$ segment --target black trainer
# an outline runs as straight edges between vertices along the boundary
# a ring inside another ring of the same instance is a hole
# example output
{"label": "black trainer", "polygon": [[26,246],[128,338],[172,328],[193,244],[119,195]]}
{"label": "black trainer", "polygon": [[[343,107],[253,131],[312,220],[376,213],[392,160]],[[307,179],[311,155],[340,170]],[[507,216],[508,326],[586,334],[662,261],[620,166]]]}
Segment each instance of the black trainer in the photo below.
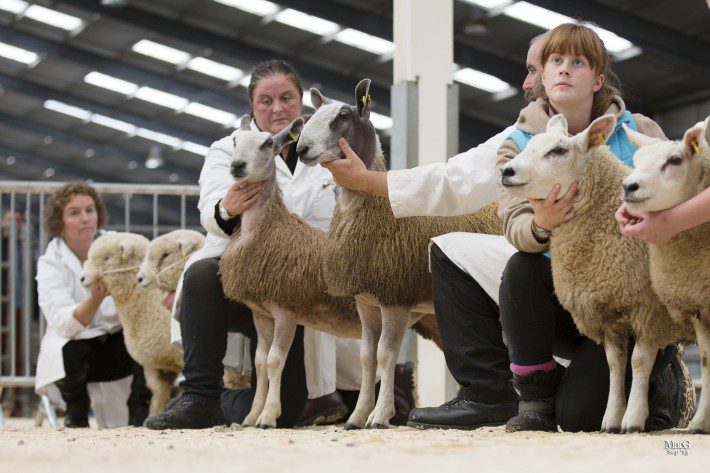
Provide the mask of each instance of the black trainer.
{"label": "black trainer", "polygon": [[149,417],[145,422],[145,427],[155,430],[178,429],[203,429],[226,424],[226,421],[223,416],[219,400],[215,400],[205,399],[194,396],[186,396],[182,395],[167,409],[163,412]]}
{"label": "black trainer", "polygon": [[83,372],[70,375],[54,383],[56,384],[66,404],[66,414],[64,422],[64,426],[68,428],[82,428],[89,427],[88,416],[90,401],[87,390],[87,376],[86,372]]}
{"label": "black trainer", "polygon": [[548,372],[542,371],[537,371],[531,374],[523,376],[514,375],[511,384],[519,399],[518,410],[518,415],[510,419],[506,425],[506,432],[529,431],[542,431],[557,432],[557,425],[555,411],[555,403],[557,387],[566,369],[558,364],[554,370]]}
{"label": "black trainer", "polygon": [[470,430],[485,426],[498,426],[504,424],[517,413],[517,403],[513,402],[487,404],[471,401],[461,397],[457,397],[437,407],[417,408],[413,409],[409,416],[408,426],[423,429],[455,429]]}

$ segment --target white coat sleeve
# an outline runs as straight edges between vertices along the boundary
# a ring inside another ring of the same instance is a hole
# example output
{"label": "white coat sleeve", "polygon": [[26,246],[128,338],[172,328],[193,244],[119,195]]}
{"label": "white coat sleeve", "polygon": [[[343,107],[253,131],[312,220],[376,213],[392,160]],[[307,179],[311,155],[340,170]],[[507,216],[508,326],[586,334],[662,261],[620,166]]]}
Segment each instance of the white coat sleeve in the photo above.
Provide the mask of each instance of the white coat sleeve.
{"label": "white coat sleeve", "polygon": [[63,337],[72,338],[85,329],[84,325],[74,318],[74,313],[80,301],[76,301],[72,295],[72,291],[67,282],[67,278],[73,277],[73,273],[56,260],[44,255],[38,259],[38,267],[36,279],[39,305],[49,326],[56,328]]}
{"label": "white coat sleeve", "polygon": [[389,171],[387,175],[388,193],[392,210],[396,218],[414,216],[453,216],[474,212],[496,200],[495,169],[498,147],[516,128],[511,126],[478,146],[451,158],[445,163],[436,163],[408,169]]}
{"label": "white coat sleeve", "polygon": [[220,199],[225,196],[230,186],[235,182],[229,171],[231,161],[232,137],[226,137],[213,143],[207,155],[199,177],[200,195],[198,205],[201,223],[205,230],[221,237],[228,237],[220,227],[215,218],[215,207]]}

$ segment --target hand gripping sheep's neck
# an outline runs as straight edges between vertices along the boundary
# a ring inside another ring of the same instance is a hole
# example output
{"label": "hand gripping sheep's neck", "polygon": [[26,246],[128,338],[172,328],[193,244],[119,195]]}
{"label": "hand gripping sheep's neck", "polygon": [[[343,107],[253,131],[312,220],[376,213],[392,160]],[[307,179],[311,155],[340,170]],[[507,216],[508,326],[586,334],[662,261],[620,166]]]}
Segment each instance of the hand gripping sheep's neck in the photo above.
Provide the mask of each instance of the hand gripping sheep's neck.
{"label": "hand gripping sheep's neck", "polygon": [[[688,332],[673,321],[651,288],[646,244],[622,237],[612,216],[621,203],[620,192],[622,180],[631,172],[604,144],[615,130],[616,118],[608,114],[596,120],[584,131],[573,137],[568,136],[566,120],[561,114],[550,118],[546,132],[533,137],[524,151],[501,167],[501,184],[510,195],[522,198],[544,198],[555,184],[560,184],[564,192],[576,180],[579,184],[575,204],[576,217],[552,231],[551,252],[554,287],[560,302],[571,314],[580,332],[598,343],[603,342],[610,370],[610,393],[602,425],[604,431],[643,431],[648,412],[648,380],[658,349],[687,338]],[[628,331],[632,331],[637,341],[632,354],[633,380],[628,409],[626,405],[624,372],[627,360]]]}
{"label": "hand gripping sheep's neck", "polygon": [[[324,270],[329,292],[344,296],[355,296],[362,326],[361,362],[363,373],[360,395],[355,410],[349,419],[346,428],[387,427],[394,412],[393,382],[395,365],[403,334],[407,327],[421,318],[423,313],[433,316],[431,278],[428,269],[428,246],[430,238],[454,231],[502,234],[501,222],[493,206],[470,216],[442,218],[409,218],[395,219],[387,199],[365,193],[342,190],[325,244]],[[343,136],[369,170],[385,170],[384,159],[378,138],[370,121],[369,80],[365,79],[356,86],[354,106],[329,101],[316,89],[311,89],[311,97],[317,110],[302,131],[297,150],[301,161],[308,166],[339,159],[342,155],[337,141]],[[379,398],[375,398],[374,386],[375,372],[379,366],[382,380]]]}

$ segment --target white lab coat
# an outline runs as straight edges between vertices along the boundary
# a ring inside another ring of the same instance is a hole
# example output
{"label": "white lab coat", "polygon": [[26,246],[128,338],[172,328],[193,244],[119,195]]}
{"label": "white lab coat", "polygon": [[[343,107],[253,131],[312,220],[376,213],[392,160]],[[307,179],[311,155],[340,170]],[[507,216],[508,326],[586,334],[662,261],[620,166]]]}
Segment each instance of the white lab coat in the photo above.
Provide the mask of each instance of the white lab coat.
{"label": "white lab coat", "polygon": [[[421,216],[451,216],[474,212],[496,200],[495,169],[498,148],[516,128],[514,124],[478,146],[451,158],[445,163],[437,163],[410,169],[390,171],[387,176],[389,197],[392,210],[396,217]],[[485,291],[497,302],[501,275],[508,260],[516,251],[503,236],[496,236],[457,232],[436,237],[432,239],[454,263],[480,283]]]}
{"label": "white lab coat", "polygon": [[[299,160],[292,175],[281,156],[276,156],[276,178],[283,195],[283,199],[287,208],[301,217],[309,224],[325,230],[329,227],[336,201],[336,186],[330,172],[320,166],[306,167]],[[234,147],[232,135],[213,143],[207,155],[199,178],[200,194],[198,205],[201,223],[208,233],[203,247],[192,255],[187,262],[185,268],[202,259],[220,256],[226,247],[229,238],[217,224],[214,214],[216,205],[235,181],[229,172]],[[332,393],[335,389],[335,336],[307,328],[304,333],[304,359],[310,398]],[[248,354],[248,343],[244,343],[242,335],[230,334],[227,355],[224,360],[225,365],[236,367],[243,366],[243,373],[250,364],[248,356],[238,359],[241,353]],[[179,314],[175,312],[181,297],[182,282],[181,276],[176,294],[173,310],[174,319],[179,320]],[[173,323],[172,342],[181,346],[181,340],[178,323]],[[251,130],[257,130],[256,124],[252,121]],[[353,359],[353,363],[359,365],[359,359]]]}
{"label": "white lab coat", "polygon": [[[62,238],[52,239],[45,252],[39,259],[36,279],[40,307],[46,320],[46,331],[41,342],[37,365],[35,390],[39,395],[47,394],[55,404],[64,404],[53,383],[65,377],[62,348],[70,340],[89,339],[118,332],[122,329],[113,299],[109,296],[104,299],[90,325],[84,326],[72,316],[79,303],[88,297],[89,289],[81,285],[82,266],[77,256],[71,251]],[[120,380],[108,382],[88,383],[87,389],[97,421],[101,427],[115,427],[127,425],[128,415],[126,401],[130,391],[130,381],[133,377],[129,376]]]}

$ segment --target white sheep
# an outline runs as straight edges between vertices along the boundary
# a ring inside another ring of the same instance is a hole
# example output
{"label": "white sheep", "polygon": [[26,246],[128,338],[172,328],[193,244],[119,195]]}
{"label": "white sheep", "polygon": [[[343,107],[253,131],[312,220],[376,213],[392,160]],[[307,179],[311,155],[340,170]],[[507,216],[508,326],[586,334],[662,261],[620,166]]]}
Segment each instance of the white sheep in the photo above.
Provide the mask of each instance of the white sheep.
{"label": "white sheep", "polygon": [[[613,215],[622,202],[619,193],[623,179],[632,172],[604,144],[616,129],[615,115],[606,115],[593,121],[587,129],[573,137],[568,135],[566,119],[560,114],[549,119],[546,131],[533,136],[524,151],[501,167],[503,190],[516,198],[544,199],[555,184],[560,184],[563,196],[574,181],[578,181],[578,190],[574,200],[575,218],[553,230],[550,242],[554,288],[561,304],[571,315],[581,333],[598,343],[603,343],[610,371],[610,392],[601,430],[608,432],[643,432],[648,412],[648,385],[650,373],[659,349],[692,336],[683,326],[675,324],[651,287],[647,246],[641,242],[623,237],[618,230]],[[629,331],[634,334],[636,341],[632,356],[633,381],[627,409],[625,393],[625,374]]]}
{"label": "white sheep", "polygon": [[163,411],[169,399],[170,389],[182,367],[182,353],[170,343],[170,312],[160,303],[164,295],[158,288],[143,289],[138,285],[136,275],[142,262],[149,243],[148,239],[141,235],[129,233],[112,233],[96,238],[89,250],[88,257],[84,264],[82,279],[82,284],[88,286],[98,281],[104,281],[115,302],[123,329],[126,347],[132,358],[143,366],[147,385],[152,393],[149,413],[154,414]]}
{"label": "white sheep", "polygon": [[[145,288],[156,286],[161,290],[167,293],[176,291],[179,279],[190,256],[203,246],[205,238],[203,234],[194,230],[178,229],[155,238],[150,243],[146,251],[144,260],[137,275],[137,280],[140,285]],[[236,370],[225,363],[223,381],[226,388],[231,389],[248,386],[250,382],[250,372],[242,373],[242,369]],[[223,360],[228,363],[229,354]]]}
{"label": "white sheep", "polygon": [[[710,222],[680,233],[663,245],[649,244],[651,278],[654,289],[675,320],[684,325],[693,327],[701,354],[702,366],[702,391],[698,409],[688,428],[695,433],[710,433],[710,342]],[[648,212],[662,211],[676,206],[710,187],[710,116],[705,122],[688,129],[681,141],[663,141],[626,129],[630,139],[640,147],[634,156],[635,170],[623,181],[623,195],[628,207],[633,210]]]}
{"label": "white sheep", "polygon": [[[330,293],[342,296],[355,296],[363,330],[361,350],[361,360],[363,376],[360,394],[355,410],[347,422],[346,429],[366,428],[385,428],[394,414],[394,370],[402,339],[413,311],[434,315],[431,276],[428,270],[428,248],[431,238],[456,231],[496,234],[502,234],[502,223],[497,214],[495,203],[474,214],[457,217],[412,217],[396,219],[386,198],[342,188],[326,241],[324,262],[325,277]],[[341,158],[343,154],[338,144],[339,138],[344,137],[368,169],[385,170],[385,162],[378,136],[370,120],[369,78],[358,83],[355,92],[356,106],[328,101],[316,88],[309,91],[317,111],[304,127],[297,148],[301,160],[307,167]],[[374,378],[377,366],[381,369],[382,380],[379,398],[375,404]]]}
{"label": "white sheep", "polygon": [[[231,172],[234,178],[247,184],[262,181],[262,188],[254,204],[241,214],[241,231],[232,237],[219,262],[225,296],[240,301],[252,308],[258,337],[256,356],[257,384],[251,411],[243,422],[244,426],[274,427],[281,412],[280,391],[282,370],[298,323],[342,337],[360,338],[361,325],[352,297],[336,297],[328,293],[323,274],[323,249],[325,242],[325,231],[309,225],[301,218],[288,210],[283,202],[276,178],[275,157],[284,146],[293,142],[304,122],[300,117],[273,137],[270,133],[249,130],[250,116],[244,116],[242,128],[233,135],[235,144]],[[414,314],[409,325],[418,322],[423,314]]]}

